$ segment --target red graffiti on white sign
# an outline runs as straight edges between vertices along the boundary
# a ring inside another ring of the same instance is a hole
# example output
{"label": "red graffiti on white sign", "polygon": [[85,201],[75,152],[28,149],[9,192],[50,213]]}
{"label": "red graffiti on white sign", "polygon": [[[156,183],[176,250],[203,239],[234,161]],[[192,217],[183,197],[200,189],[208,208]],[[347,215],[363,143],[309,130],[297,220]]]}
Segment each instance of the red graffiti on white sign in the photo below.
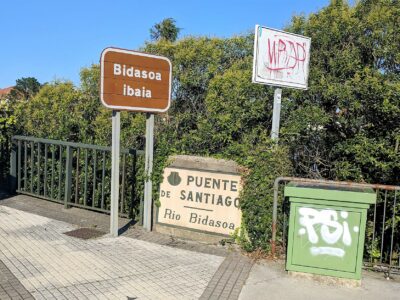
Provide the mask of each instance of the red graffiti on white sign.
{"label": "red graffiti on white sign", "polygon": [[254,48],[253,73],[252,81],[256,83],[302,89],[308,89],[308,84],[311,38],[295,34],[272,29],[267,27],[256,25],[255,33]]}
{"label": "red graffiti on white sign", "polygon": [[304,66],[307,57],[306,46],[305,42],[300,42],[293,40],[289,37],[281,35],[275,35],[273,39],[269,38],[267,40],[267,57],[266,61],[268,62],[265,66],[267,70],[272,71],[296,70],[303,69],[304,71]]}

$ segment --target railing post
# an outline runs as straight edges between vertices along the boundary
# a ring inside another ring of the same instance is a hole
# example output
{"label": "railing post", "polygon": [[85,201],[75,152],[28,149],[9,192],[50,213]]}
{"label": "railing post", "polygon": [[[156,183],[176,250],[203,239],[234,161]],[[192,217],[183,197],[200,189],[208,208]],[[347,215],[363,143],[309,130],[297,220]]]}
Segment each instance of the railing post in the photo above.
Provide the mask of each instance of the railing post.
{"label": "railing post", "polygon": [[[129,218],[134,218],[134,212],[133,212],[136,196],[136,167],[137,151],[135,150],[133,154],[132,163],[132,167],[131,186],[131,199],[129,211]],[[139,220],[138,220],[140,225],[143,225],[143,220],[142,216],[143,210],[142,203],[140,203],[139,212]]]}
{"label": "railing post", "polygon": [[64,203],[64,208],[69,208],[68,203],[69,202],[71,198],[72,180],[72,166],[73,150],[71,146],[67,146],[66,151],[66,167],[65,184]]}
{"label": "railing post", "polygon": [[22,144],[20,140],[19,139],[17,143],[18,147],[18,151],[17,170],[17,189],[20,190],[21,190],[21,165],[22,167],[21,160],[21,144]]}
{"label": "railing post", "polygon": [[275,257],[276,253],[276,241],[277,221],[277,216],[278,202],[279,188],[279,184],[282,179],[283,181],[283,178],[279,177],[275,179],[273,190],[274,191],[273,206],[272,226],[272,230],[271,247],[271,253],[272,257]]}
{"label": "railing post", "polygon": [[11,140],[11,148],[10,163],[10,167],[9,186],[9,190],[11,193],[15,193],[16,192],[17,176],[17,155],[16,146],[13,140]]}

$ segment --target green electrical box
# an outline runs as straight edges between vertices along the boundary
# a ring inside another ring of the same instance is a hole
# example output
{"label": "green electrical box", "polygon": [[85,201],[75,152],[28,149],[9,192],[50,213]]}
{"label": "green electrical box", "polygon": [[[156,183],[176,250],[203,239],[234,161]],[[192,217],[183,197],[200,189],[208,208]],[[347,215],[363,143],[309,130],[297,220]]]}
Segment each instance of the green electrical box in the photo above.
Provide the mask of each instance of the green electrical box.
{"label": "green electrical box", "polygon": [[376,195],[372,189],[365,189],[341,187],[322,186],[291,183],[285,187],[285,197],[289,197],[290,205],[290,217],[289,226],[286,270],[291,271],[302,272],[353,279],[361,279],[361,269],[362,265],[367,212],[370,205],[376,203]]}

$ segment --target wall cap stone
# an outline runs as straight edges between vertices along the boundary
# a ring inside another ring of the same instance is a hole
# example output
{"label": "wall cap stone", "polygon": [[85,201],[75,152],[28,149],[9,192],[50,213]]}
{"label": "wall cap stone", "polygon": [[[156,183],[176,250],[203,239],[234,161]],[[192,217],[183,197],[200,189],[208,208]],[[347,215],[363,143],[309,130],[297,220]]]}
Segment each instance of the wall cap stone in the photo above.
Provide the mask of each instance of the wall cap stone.
{"label": "wall cap stone", "polygon": [[210,157],[205,157],[185,155],[174,155],[169,158],[170,163],[168,167],[184,168],[189,169],[195,169],[215,172],[224,173],[229,173],[240,174],[240,167],[235,161],[222,159],[218,159]]}

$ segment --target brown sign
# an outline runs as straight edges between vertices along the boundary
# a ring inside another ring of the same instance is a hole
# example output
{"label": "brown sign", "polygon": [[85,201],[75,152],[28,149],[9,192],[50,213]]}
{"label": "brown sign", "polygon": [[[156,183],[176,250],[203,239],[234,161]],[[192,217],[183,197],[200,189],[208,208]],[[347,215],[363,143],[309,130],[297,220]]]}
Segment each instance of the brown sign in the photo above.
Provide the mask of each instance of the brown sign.
{"label": "brown sign", "polygon": [[103,50],[101,57],[101,80],[100,97],[104,106],[116,110],[125,110],[147,112],[163,112],[167,111],[170,105],[171,83],[171,64],[168,58],[134,51],[110,47]]}

